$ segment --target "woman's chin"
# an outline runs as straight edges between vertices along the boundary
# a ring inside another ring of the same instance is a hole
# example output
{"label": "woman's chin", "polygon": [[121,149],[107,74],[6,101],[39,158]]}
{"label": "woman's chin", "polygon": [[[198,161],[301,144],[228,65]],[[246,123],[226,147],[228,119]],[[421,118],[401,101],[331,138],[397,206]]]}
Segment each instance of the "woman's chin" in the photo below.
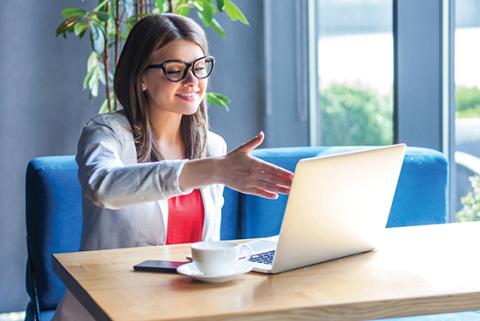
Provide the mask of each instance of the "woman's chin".
{"label": "woman's chin", "polygon": [[197,104],[183,104],[183,105],[180,109],[179,107],[179,112],[184,115],[190,115],[194,114],[198,111],[199,107],[199,106],[198,102]]}

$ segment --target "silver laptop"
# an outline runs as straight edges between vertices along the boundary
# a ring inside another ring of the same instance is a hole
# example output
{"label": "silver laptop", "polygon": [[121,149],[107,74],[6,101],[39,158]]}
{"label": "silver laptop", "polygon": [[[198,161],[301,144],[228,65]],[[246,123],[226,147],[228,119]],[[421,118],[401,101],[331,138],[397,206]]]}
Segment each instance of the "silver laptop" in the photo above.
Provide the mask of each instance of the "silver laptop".
{"label": "silver laptop", "polygon": [[253,254],[250,260],[254,265],[254,271],[274,274],[354,254],[372,250],[385,230],[406,149],[405,143],[352,152],[302,159],[297,164],[279,235],[250,242]]}

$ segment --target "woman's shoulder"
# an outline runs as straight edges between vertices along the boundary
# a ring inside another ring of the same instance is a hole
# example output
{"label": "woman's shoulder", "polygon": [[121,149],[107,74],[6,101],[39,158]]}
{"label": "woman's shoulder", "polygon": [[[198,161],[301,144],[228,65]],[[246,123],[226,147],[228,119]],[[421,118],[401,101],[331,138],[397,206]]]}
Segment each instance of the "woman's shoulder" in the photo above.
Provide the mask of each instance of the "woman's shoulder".
{"label": "woman's shoulder", "polygon": [[131,129],[127,116],[123,110],[120,110],[112,112],[104,113],[95,115],[86,122],[85,127],[95,127],[99,126],[102,127],[108,127],[114,131],[122,130],[126,130],[130,131]]}

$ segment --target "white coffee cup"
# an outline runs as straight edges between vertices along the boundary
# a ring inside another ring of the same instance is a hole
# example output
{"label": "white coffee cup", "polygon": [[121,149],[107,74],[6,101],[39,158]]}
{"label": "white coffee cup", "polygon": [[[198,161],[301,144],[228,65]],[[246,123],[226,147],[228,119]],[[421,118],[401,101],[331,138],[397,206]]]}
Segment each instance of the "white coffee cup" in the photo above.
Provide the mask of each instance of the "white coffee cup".
{"label": "white coffee cup", "polygon": [[198,269],[206,275],[221,275],[230,271],[240,262],[248,261],[251,256],[251,249],[249,245],[245,244],[237,244],[232,242],[216,241],[204,241],[202,242],[198,242],[191,245],[192,259]]}

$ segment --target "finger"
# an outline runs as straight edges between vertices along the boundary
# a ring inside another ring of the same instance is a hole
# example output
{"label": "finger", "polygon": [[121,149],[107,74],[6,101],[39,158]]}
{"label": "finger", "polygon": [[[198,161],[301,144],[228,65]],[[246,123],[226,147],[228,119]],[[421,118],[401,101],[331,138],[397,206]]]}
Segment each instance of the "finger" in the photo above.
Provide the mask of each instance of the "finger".
{"label": "finger", "polygon": [[274,184],[271,183],[267,181],[258,181],[255,186],[256,188],[260,188],[267,191],[277,193],[288,194],[290,190],[288,187],[281,186]]}
{"label": "finger", "polygon": [[259,168],[262,172],[270,174],[280,178],[281,179],[291,182],[293,178],[293,174],[291,171],[284,169],[280,167],[267,162],[262,162]]}
{"label": "finger", "polygon": [[258,135],[247,142],[241,145],[234,150],[235,151],[241,151],[245,153],[249,153],[252,151],[262,143],[264,139],[264,134],[262,130]]}
{"label": "finger", "polygon": [[279,185],[285,187],[290,188],[292,182],[291,179],[286,178],[282,178],[273,174],[264,172],[262,171],[259,176],[259,179],[265,181],[269,182],[273,184]]}
{"label": "finger", "polygon": [[262,189],[258,188],[253,188],[253,189],[249,194],[270,199],[276,199],[278,198],[278,194]]}

